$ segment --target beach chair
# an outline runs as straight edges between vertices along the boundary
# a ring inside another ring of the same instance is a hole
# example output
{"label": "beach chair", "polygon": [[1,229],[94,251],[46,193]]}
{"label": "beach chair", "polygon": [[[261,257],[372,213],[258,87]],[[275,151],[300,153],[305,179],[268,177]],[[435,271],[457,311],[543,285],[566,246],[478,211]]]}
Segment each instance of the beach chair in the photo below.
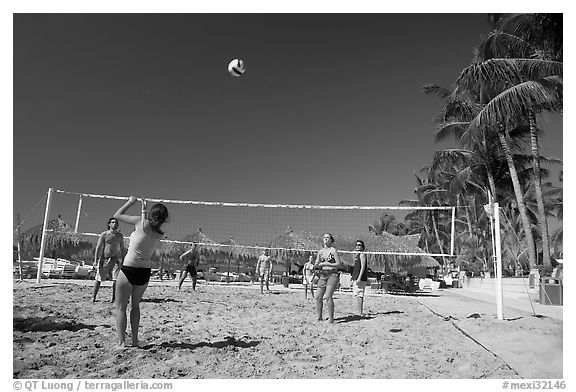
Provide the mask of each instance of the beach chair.
{"label": "beach chair", "polygon": [[379,282],[373,282],[369,284],[370,294],[383,294],[384,292],[382,286],[383,285]]}
{"label": "beach chair", "polygon": [[[43,259],[42,271],[41,275],[45,278],[49,278],[54,277],[58,275],[58,273],[55,266],[56,260],[51,258],[45,257]],[[39,258],[35,256],[34,260],[38,263],[39,263]]]}
{"label": "beach chair", "polygon": [[56,261],[56,269],[58,272],[60,277],[65,278],[73,278],[76,272],[76,264],[73,264],[69,261],[65,259],[59,258]]}
{"label": "beach chair", "polygon": [[418,283],[420,291],[432,291],[432,279],[428,278],[421,278]]}
{"label": "beach chair", "polygon": [[340,274],[339,287],[339,291],[352,291],[352,283],[351,274],[347,273],[342,273]]}

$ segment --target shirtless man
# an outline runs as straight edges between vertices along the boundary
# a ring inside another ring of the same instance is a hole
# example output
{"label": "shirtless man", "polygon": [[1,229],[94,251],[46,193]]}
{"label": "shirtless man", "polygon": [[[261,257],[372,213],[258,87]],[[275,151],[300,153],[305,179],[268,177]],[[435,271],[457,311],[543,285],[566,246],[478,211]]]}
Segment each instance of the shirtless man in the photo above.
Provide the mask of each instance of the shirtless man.
{"label": "shirtless man", "polygon": [[121,267],[124,256],[126,252],[123,236],[118,230],[118,221],[114,218],[108,219],[108,230],[101,233],[96,246],[94,264],[97,268],[93,293],[93,302],[96,302],[97,296],[101,283],[112,278],[113,283],[112,288],[112,298],[110,302],[115,302],[116,280]]}
{"label": "shirtless man", "polygon": [[197,269],[199,265],[200,258],[200,254],[196,249],[198,244],[194,244],[192,248],[178,257],[183,262],[188,260],[185,266],[185,268],[181,273],[178,287],[179,291],[181,287],[188,273],[189,273],[192,279],[192,285],[194,292],[196,288],[197,278]]}
{"label": "shirtless man", "polygon": [[263,294],[263,288],[265,282],[266,288],[268,292],[270,292],[269,285],[269,280],[272,273],[272,260],[270,255],[269,257],[267,250],[263,250],[261,256],[259,256],[258,261],[256,267],[256,274],[258,274],[260,278],[260,286],[261,294]]}

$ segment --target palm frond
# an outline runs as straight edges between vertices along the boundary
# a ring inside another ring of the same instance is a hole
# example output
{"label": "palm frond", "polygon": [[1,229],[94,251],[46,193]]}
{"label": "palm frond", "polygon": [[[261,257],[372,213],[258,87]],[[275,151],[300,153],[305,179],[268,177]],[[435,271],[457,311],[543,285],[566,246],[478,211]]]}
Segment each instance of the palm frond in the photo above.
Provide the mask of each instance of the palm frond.
{"label": "palm frond", "polygon": [[529,109],[540,106],[544,104],[552,104],[558,100],[558,95],[555,89],[546,88],[543,84],[536,81],[528,81],[516,85],[506,90],[499,94],[486,105],[474,119],[471,123],[471,125],[478,128],[485,127],[492,127],[498,124],[508,123],[512,115],[525,112]]}
{"label": "palm frond", "polygon": [[438,125],[434,131],[434,134],[436,141],[441,141],[446,139],[451,136],[457,139],[460,139],[462,135],[466,130],[470,124],[470,122],[456,121],[452,121],[442,124]]}
{"label": "palm frond", "polygon": [[531,44],[531,43],[516,35],[507,32],[496,30],[489,34],[487,38],[483,41],[478,49],[478,53],[477,57],[482,61],[493,58],[512,57],[527,57],[536,50]]}
{"label": "palm frond", "polygon": [[512,59],[490,59],[482,62],[472,64],[463,70],[456,81],[457,91],[463,90],[466,91],[477,91],[480,87],[497,85],[514,85],[522,82],[522,75],[518,66]]}
{"label": "palm frond", "polygon": [[543,59],[519,58],[515,58],[513,59],[505,59],[508,63],[512,62],[516,63],[524,77],[531,80],[543,79],[549,77],[563,78],[563,64],[562,62]]}
{"label": "palm frond", "polygon": [[439,85],[433,84],[427,84],[421,87],[421,89],[424,94],[429,95],[433,95],[438,97],[443,100],[447,100],[452,96],[452,92],[448,89]]}
{"label": "palm frond", "polygon": [[562,78],[563,72],[563,63],[556,61],[538,59],[522,58],[493,58],[481,62],[475,63],[464,69],[456,81],[457,91],[465,90],[476,91],[481,88],[485,90],[490,88],[498,90],[502,90],[511,86],[519,84],[527,80],[537,80],[551,77]]}
{"label": "palm frond", "polygon": [[533,53],[540,53],[543,57],[556,59],[561,61],[563,50],[563,14],[559,13],[536,13],[532,14],[513,14],[507,15],[503,18],[498,30],[518,37],[530,42],[535,49]]}

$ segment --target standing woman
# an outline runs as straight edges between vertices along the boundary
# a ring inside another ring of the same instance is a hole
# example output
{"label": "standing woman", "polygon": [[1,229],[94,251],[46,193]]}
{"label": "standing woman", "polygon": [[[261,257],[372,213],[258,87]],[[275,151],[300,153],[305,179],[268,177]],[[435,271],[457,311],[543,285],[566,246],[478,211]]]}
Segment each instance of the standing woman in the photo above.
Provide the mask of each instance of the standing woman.
{"label": "standing woman", "polygon": [[366,256],[364,252],[365,250],[365,243],[361,240],[357,240],[355,244],[355,250],[353,254],[354,266],[352,275],[353,287],[353,294],[357,302],[357,312],[360,317],[363,317],[363,307],[364,295],[368,280],[368,275],[367,273],[368,269]]}
{"label": "standing woman", "polygon": [[303,275],[304,279],[303,279],[305,294],[305,299],[308,299],[308,289],[310,290],[311,298],[314,298],[313,284],[314,276],[314,258],[311,254],[308,261],[304,265],[303,271]]}
{"label": "standing woman", "polygon": [[334,304],[332,296],[338,285],[339,281],[339,276],[338,269],[343,265],[336,250],[332,245],[334,242],[334,238],[329,232],[323,235],[324,247],[318,253],[315,263],[315,268],[319,269],[320,277],[317,286],[315,298],[316,300],[316,314],[318,322],[323,320],[322,312],[323,310],[323,299],[325,299],[328,310],[328,319],[329,323],[334,323]]}
{"label": "standing woman", "polygon": [[151,207],[149,215],[146,219],[146,201],[142,198],[142,216],[125,215],[126,210],[136,202],[136,197],[130,196],[129,200],[113,215],[117,220],[136,226],[131,234],[127,253],[117,279],[116,292],[116,324],[119,347],[125,347],[125,335],[127,324],[126,312],[128,303],[131,298],[130,322],[132,334],[132,347],[139,347],[138,333],[140,318],[140,302],[149,282],[151,271],[151,255],[164,236],[161,226],[168,219],[168,211],[165,205],[158,203]]}

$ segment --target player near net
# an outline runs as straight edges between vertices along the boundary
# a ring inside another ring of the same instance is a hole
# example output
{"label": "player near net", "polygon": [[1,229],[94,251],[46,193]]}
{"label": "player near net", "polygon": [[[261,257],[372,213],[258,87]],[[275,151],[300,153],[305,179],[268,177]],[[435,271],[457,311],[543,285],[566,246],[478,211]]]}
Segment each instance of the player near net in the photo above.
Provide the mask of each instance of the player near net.
{"label": "player near net", "polygon": [[324,247],[318,251],[317,257],[315,263],[315,268],[319,270],[319,278],[315,295],[316,303],[316,315],[318,321],[323,321],[323,300],[326,300],[326,304],[328,309],[328,319],[329,323],[334,323],[334,302],[332,296],[339,283],[339,274],[338,270],[343,264],[336,250],[333,246],[334,238],[331,233],[324,233],[323,240]]}
{"label": "player near net", "polygon": [[264,293],[263,288],[265,283],[268,292],[270,292],[269,286],[269,282],[272,272],[272,260],[270,255],[268,255],[268,250],[264,249],[258,259],[256,267],[256,274],[258,274],[260,281],[260,290],[262,295]]}
{"label": "player near net", "polygon": [[353,254],[354,266],[352,275],[353,289],[353,295],[356,299],[357,313],[359,317],[364,317],[363,309],[365,288],[367,287],[368,277],[367,273],[368,271],[367,259],[365,253],[365,243],[361,240],[356,240],[355,245],[355,250]]}
{"label": "player near net", "polygon": [[197,244],[195,243],[192,248],[188,250],[179,256],[180,261],[186,262],[184,269],[181,273],[178,288],[179,291],[182,285],[186,278],[187,274],[190,274],[192,281],[192,287],[195,292],[197,281],[197,269],[199,265],[200,258],[200,254],[197,249]]}
{"label": "player near net", "polygon": [[118,230],[118,220],[111,217],[108,221],[108,230],[101,233],[96,246],[94,264],[97,268],[93,292],[93,297],[92,301],[96,302],[101,282],[111,279],[113,281],[112,290],[112,297],[110,302],[115,302],[116,280],[121,267],[123,258],[126,253],[123,236]]}
{"label": "player near net", "polygon": [[122,349],[125,345],[125,335],[127,324],[127,317],[126,313],[128,302],[131,301],[130,320],[132,335],[132,347],[139,347],[138,337],[140,318],[140,304],[141,300],[150,280],[152,263],[151,258],[153,252],[159,245],[164,233],[161,226],[168,220],[168,210],[164,204],[158,203],[152,206],[148,214],[146,210],[146,201],[142,199],[142,213],[139,217],[125,214],[128,208],[136,202],[136,197],[130,196],[128,202],[118,209],[114,216],[119,221],[133,225],[135,229],[131,234],[127,253],[117,279],[116,308],[116,325],[118,341],[118,346]]}

